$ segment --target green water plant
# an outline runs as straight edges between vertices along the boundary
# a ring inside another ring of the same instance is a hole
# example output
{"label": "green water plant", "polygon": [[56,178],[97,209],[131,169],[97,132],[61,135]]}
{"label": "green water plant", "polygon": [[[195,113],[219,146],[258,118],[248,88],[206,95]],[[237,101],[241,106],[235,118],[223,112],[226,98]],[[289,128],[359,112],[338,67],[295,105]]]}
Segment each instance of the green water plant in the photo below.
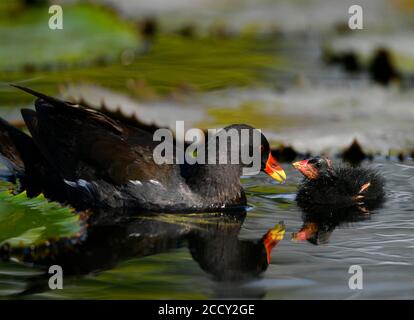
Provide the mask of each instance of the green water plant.
{"label": "green water plant", "polygon": [[23,247],[43,244],[49,240],[67,237],[79,237],[83,232],[85,225],[81,215],[76,213],[73,209],[47,200],[42,194],[33,198],[28,198],[25,192],[14,195],[11,190],[4,190],[0,192],[0,246],[6,244],[15,247]]}

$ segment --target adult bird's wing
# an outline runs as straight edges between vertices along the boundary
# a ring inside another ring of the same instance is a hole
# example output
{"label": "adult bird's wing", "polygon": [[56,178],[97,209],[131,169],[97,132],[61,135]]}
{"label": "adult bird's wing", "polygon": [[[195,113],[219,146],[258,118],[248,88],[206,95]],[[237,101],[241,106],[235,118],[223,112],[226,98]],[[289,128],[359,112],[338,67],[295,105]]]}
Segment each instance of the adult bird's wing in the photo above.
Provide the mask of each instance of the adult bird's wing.
{"label": "adult bird's wing", "polygon": [[117,185],[125,184],[130,180],[146,181],[152,179],[162,182],[171,174],[176,171],[176,167],[172,165],[156,165],[153,159],[153,150],[157,143],[153,141],[152,135],[146,132],[115,120],[97,111],[80,107],[71,103],[62,101],[20,86],[15,86],[39,98],[35,102],[35,110],[22,109],[23,117],[35,143],[45,158],[63,178],[71,181],[82,179],[89,181],[94,180],[104,180]]}

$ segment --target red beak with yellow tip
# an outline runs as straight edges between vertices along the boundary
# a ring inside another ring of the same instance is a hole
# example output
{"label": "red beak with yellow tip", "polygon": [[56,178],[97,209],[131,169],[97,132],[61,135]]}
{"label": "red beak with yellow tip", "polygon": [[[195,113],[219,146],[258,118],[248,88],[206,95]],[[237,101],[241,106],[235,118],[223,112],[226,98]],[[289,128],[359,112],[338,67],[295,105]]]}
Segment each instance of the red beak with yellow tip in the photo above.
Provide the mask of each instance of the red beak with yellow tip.
{"label": "red beak with yellow tip", "polygon": [[273,157],[270,152],[269,154],[264,171],[271,177],[281,183],[284,183],[286,179],[286,175],[284,171],[278,163]]}
{"label": "red beak with yellow tip", "polygon": [[316,179],[317,179],[319,175],[319,171],[318,170],[314,165],[309,163],[309,160],[303,160],[293,163],[292,165],[298,170],[307,178],[311,180]]}

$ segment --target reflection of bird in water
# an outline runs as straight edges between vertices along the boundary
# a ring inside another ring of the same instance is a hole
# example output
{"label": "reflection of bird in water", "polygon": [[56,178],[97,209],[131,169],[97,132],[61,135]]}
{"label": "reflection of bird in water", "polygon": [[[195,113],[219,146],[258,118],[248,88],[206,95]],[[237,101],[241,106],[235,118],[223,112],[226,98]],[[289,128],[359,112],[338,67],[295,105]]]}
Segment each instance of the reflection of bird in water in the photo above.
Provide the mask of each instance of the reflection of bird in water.
{"label": "reflection of bird in water", "polygon": [[[265,271],[269,263],[272,248],[283,238],[285,227],[281,224],[270,230],[260,240],[239,240],[238,235],[245,216],[245,211],[227,215],[218,214],[172,215],[148,215],[133,218],[129,216],[120,216],[120,212],[106,211],[94,213],[90,219],[88,232],[85,240],[77,243],[62,240],[32,249],[11,249],[7,252],[3,252],[3,260],[11,259],[41,267],[48,267],[52,265],[60,265],[64,271],[65,277],[97,273],[114,268],[119,263],[128,259],[158,254],[173,249],[188,246],[192,256],[198,263],[203,270],[212,275],[216,281],[238,281],[255,278]],[[33,277],[28,284],[28,288],[20,295],[24,295],[47,291],[49,274]]]}
{"label": "reflection of bird in water", "polygon": [[260,239],[250,240],[242,240],[238,238],[239,227],[234,228],[229,225],[221,225],[220,232],[214,232],[214,237],[208,229],[190,235],[188,244],[193,260],[197,261],[201,268],[212,276],[214,280],[219,283],[214,287],[213,298],[263,298],[266,293],[263,288],[252,288],[247,291],[244,285],[249,282],[259,277],[267,268],[270,263],[272,249],[282,240],[285,232],[285,227],[281,221],[273,228],[267,231]]}
{"label": "reflection of bird in water", "polygon": [[254,278],[266,270],[270,262],[271,251],[283,238],[285,230],[283,223],[279,223],[275,227],[271,229],[258,240],[242,240],[238,239],[239,228],[233,228],[226,225],[217,226],[223,228],[219,232],[215,231],[215,237],[213,240],[211,234],[208,230],[189,235],[189,248],[193,257],[205,271],[213,275],[214,278],[220,281],[238,281],[243,279]]}
{"label": "reflection of bird in water", "polygon": [[358,206],[343,207],[333,206],[314,205],[302,208],[303,212],[302,214],[303,224],[302,228],[299,231],[292,234],[292,240],[302,241],[306,240],[315,245],[328,243],[333,232],[337,227],[346,225],[350,223],[366,220],[370,218],[369,211],[374,209],[378,206],[373,205],[369,205],[363,208]]}

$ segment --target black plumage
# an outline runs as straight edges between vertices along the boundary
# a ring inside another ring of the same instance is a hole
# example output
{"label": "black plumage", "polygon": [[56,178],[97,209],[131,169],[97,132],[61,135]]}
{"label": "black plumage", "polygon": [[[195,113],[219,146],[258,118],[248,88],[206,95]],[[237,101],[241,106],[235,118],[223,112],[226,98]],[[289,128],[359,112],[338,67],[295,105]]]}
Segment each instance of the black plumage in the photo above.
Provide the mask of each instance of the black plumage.
{"label": "black plumage", "polygon": [[299,206],[305,209],[317,205],[324,205],[340,207],[361,206],[368,206],[382,202],[385,196],[384,185],[384,180],[380,174],[375,170],[369,168],[359,167],[353,167],[342,164],[333,165],[329,159],[320,157],[316,157],[311,159],[300,161],[293,164],[305,177],[303,181],[299,187],[296,199]]}
{"label": "black plumage", "polygon": [[[49,198],[70,204],[79,209],[102,207],[107,208],[137,208],[150,211],[200,211],[225,210],[246,205],[246,200],[239,178],[242,172],[243,164],[179,164],[173,159],[173,164],[157,164],[153,158],[153,150],[159,143],[153,139],[152,133],[115,119],[95,110],[89,109],[42,94],[26,88],[15,86],[39,98],[35,102],[35,110],[23,109],[22,115],[32,137],[13,127],[3,120],[0,124],[1,140],[3,155],[22,179],[23,188],[33,197],[42,191]],[[270,154],[270,147],[265,137],[261,134],[261,170],[280,181],[285,179],[284,172]],[[239,132],[243,129],[256,130],[248,125],[231,125],[223,130],[234,129]],[[244,146],[250,149],[254,146],[250,145]],[[228,149],[226,156],[231,156]]]}

